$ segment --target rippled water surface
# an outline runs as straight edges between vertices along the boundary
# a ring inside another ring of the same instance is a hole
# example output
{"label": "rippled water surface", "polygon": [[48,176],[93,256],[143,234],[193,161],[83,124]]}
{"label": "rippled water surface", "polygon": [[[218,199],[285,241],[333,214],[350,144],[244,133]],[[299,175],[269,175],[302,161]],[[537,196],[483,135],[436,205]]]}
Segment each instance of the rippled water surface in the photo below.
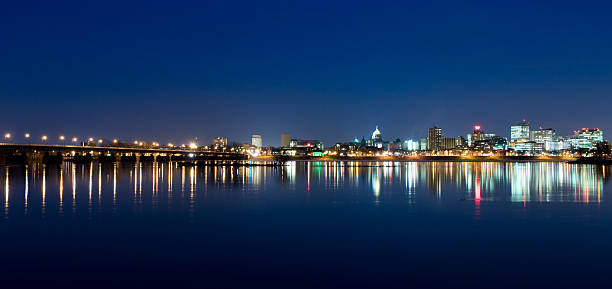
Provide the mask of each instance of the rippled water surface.
{"label": "rippled water surface", "polygon": [[183,167],[176,163],[148,163],[33,165],[26,167],[1,167],[0,274],[5,280],[129,280],[139,282],[165,281],[174,284],[196,284],[202,287],[414,287],[557,287],[578,288],[587,286],[607,287],[607,274],[612,267],[612,188],[609,181],[611,167],[557,163],[369,162],[291,162],[282,167],[258,166],[209,166]]}

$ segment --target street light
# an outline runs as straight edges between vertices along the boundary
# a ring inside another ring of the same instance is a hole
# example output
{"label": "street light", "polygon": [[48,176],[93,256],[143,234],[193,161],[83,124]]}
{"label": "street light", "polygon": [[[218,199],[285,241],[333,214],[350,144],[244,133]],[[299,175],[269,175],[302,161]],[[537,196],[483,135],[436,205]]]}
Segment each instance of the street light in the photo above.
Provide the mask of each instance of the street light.
{"label": "street light", "polygon": [[78,140],[78,138],[77,137],[73,137],[72,140],[72,142],[76,143]]}
{"label": "street light", "polygon": [[45,135],[44,135],[41,137],[42,141],[46,141],[48,137]]}
{"label": "street light", "polygon": [[192,143],[189,144],[189,148],[192,149],[196,149],[197,148],[197,144],[196,144],[192,142]]}
{"label": "street light", "polygon": [[30,138],[30,134],[29,133],[25,133],[25,135],[24,135],[26,139],[29,139]]}
{"label": "street light", "polygon": [[118,142],[118,140],[117,139],[113,139],[113,143],[117,144]]}
{"label": "street light", "polygon": [[6,133],[4,137],[7,139],[10,139],[11,138],[11,134],[10,133]]}
{"label": "street light", "polygon": [[66,140],[64,139],[66,138],[62,135],[58,137],[60,138],[59,139],[62,141]]}
{"label": "street light", "polygon": [[98,141],[99,144],[102,144],[103,142],[102,138],[101,140],[100,138]]}
{"label": "street light", "polygon": [[94,140],[94,139],[90,137],[88,140],[89,142],[93,142]]}

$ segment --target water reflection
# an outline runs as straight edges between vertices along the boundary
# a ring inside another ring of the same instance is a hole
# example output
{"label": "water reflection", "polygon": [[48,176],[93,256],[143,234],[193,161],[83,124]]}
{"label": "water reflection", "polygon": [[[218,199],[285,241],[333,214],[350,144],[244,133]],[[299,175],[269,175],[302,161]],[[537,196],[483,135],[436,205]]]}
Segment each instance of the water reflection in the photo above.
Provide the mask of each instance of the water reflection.
{"label": "water reflection", "polygon": [[[131,164],[115,163],[101,164],[97,163],[81,164],[66,163],[56,166],[35,165],[23,167],[1,167],[4,189],[2,201],[4,218],[14,214],[28,215],[28,207],[40,208],[42,217],[48,212],[64,214],[64,175],[68,178],[72,189],[72,215],[85,210],[88,215],[103,212],[107,205],[114,212],[124,206],[132,204],[142,208],[163,209],[175,204],[178,211],[184,206],[190,214],[194,215],[203,204],[220,200],[239,201],[263,201],[292,197],[307,203],[311,201],[337,203],[369,203],[373,204],[396,203],[414,205],[420,202],[457,202],[468,201],[474,203],[474,214],[476,219],[481,218],[481,206],[486,202],[505,202],[526,204],[530,202],[569,202],[590,204],[604,201],[605,185],[610,176],[610,168],[605,166],[558,163],[432,162],[290,162],[281,168],[263,163],[247,166],[213,165],[209,164],[187,167],[174,163],[141,163]],[[23,206],[23,210],[11,210]],[[287,190],[295,193],[286,195]],[[97,198],[92,195],[97,190]]]}

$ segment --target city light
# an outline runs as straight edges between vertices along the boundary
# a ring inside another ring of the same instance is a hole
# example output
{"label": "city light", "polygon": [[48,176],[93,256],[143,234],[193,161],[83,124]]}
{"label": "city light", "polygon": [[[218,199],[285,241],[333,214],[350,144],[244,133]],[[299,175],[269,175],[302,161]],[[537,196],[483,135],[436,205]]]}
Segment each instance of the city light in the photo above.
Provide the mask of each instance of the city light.
{"label": "city light", "polygon": [[117,144],[118,142],[118,140],[117,139],[113,139],[113,143]]}
{"label": "city light", "polygon": [[4,137],[7,139],[10,139],[11,138],[11,134],[10,133],[6,133]]}
{"label": "city light", "polygon": [[30,134],[29,133],[25,133],[24,136],[27,140],[28,139],[30,138]]}
{"label": "city light", "polygon": [[77,142],[78,140],[78,138],[77,137],[73,137],[72,140],[72,142]]}
{"label": "city light", "polygon": [[103,143],[103,141],[104,140],[100,139],[98,141],[99,144]]}
{"label": "city light", "polygon": [[59,140],[64,141],[65,139],[65,138],[62,134],[60,137],[59,135]]}
{"label": "city light", "polygon": [[89,142],[93,142],[94,140],[94,139],[90,137],[88,140]]}
{"label": "city light", "polygon": [[197,147],[197,144],[192,142],[192,143],[189,144],[189,148],[192,149],[197,149],[198,145]]}
{"label": "city light", "polygon": [[47,140],[47,136],[45,135],[44,135],[41,137],[42,141],[46,141]]}

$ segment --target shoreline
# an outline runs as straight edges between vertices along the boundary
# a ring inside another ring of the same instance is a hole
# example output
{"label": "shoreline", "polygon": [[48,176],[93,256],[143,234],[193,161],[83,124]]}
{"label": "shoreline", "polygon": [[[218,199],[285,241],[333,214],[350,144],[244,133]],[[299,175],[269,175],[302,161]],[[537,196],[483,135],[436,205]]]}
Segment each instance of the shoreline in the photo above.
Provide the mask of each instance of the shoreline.
{"label": "shoreline", "polygon": [[[372,161],[414,162],[571,162],[575,162],[579,160],[577,158],[559,157],[523,156],[506,156],[480,157],[444,156],[421,156],[395,157],[391,156],[377,157],[326,157],[288,157],[285,161],[357,161],[361,162]],[[273,156],[259,156],[261,157],[249,159],[255,161],[277,161]]]}

